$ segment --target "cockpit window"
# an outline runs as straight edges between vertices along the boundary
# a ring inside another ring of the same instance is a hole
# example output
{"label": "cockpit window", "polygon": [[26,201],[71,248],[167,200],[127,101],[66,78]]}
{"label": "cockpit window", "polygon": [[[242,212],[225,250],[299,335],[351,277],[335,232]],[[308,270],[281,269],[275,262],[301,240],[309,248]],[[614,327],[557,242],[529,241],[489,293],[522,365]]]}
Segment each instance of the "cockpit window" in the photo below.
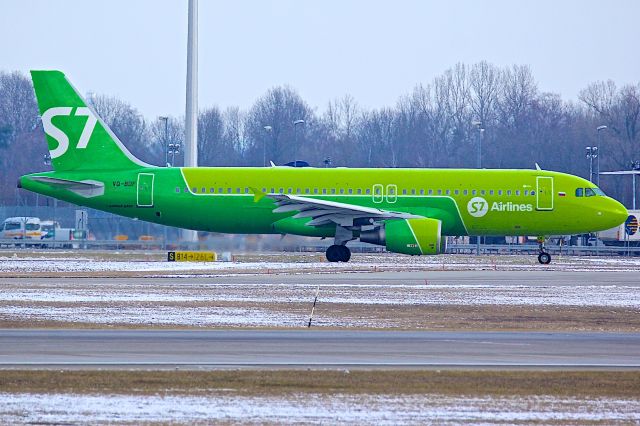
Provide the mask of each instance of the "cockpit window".
{"label": "cockpit window", "polygon": [[595,195],[602,196],[606,196],[606,194],[599,188],[593,188],[593,191],[597,194]]}
{"label": "cockpit window", "polygon": [[585,196],[588,197],[595,196],[596,194],[596,193],[593,188],[585,188]]}
{"label": "cockpit window", "polygon": [[584,192],[583,188],[577,188],[575,192],[576,197],[583,197],[583,192]]}

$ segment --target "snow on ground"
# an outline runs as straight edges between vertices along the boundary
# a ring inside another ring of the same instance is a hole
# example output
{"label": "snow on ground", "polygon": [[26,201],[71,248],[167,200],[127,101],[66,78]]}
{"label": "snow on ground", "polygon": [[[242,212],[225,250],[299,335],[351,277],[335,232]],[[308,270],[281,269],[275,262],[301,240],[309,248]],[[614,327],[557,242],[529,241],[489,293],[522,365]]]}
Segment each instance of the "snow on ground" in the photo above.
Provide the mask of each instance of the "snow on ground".
{"label": "snow on ground", "polygon": [[78,257],[56,258],[0,256],[0,273],[16,272],[20,273],[39,272],[61,273],[66,272],[151,272],[171,274],[190,273],[217,275],[237,272],[247,274],[258,274],[267,272],[292,271],[299,271],[327,273],[357,270],[361,271],[370,270],[440,270],[444,269],[459,270],[528,270],[533,269],[581,271],[604,270],[640,271],[640,258],[617,257],[613,258],[554,256],[552,265],[540,266],[535,260],[535,256],[450,255],[414,257],[390,254],[368,255],[355,255],[349,263],[339,263],[317,262],[318,255],[285,254],[281,256],[272,256],[286,261],[218,262],[175,262],[138,260],[130,261],[109,261]]}
{"label": "snow on ground", "polygon": [[0,318],[18,320],[67,322],[76,323],[150,325],[201,326],[293,327],[302,325],[302,315],[289,312],[278,312],[266,309],[212,306],[214,307],[190,307],[152,306],[148,307],[134,306],[100,306],[80,307],[76,306],[64,307],[38,306],[0,306]]}
{"label": "snow on ground", "polygon": [[[107,278],[102,282],[69,279],[62,282],[40,280],[33,283],[22,281],[3,285],[0,294],[0,321],[49,321],[73,323],[197,326],[299,326],[308,313],[317,288],[311,284],[253,283],[217,284],[212,278],[210,282],[185,282],[181,279],[156,281],[151,279],[135,280],[113,285]],[[565,286],[494,284],[424,284],[357,284],[320,284],[318,303],[322,306],[337,304],[347,308],[366,309],[370,306],[423,306],[434,305],[467,306],[491,305],[508,306],[532,306],[603,307],[640,309],[640,293],[637,286],[619,285],[587,285]],[[333,308],[325,311],[320,325],[346,325],[364,327],[393,325],[380,318],[358,315],[346,317],[332,316]]]}
{"label": "snow on ground", "polygon": [[479,423],[486,424],[507,424],[533,422],[561,424],[601,422],[607,424],[628,424],[640,421],[640,401],[636,399],[617,399],[605,398],[591,399],[561,398],[549,396],[511,397],[453,397],[438,395],[344,395],[297,394],[278,396],[246,396],[217,393],[205,396],[161,396],[4,393],[0,393],[0,424],[132,423],[153,422],[186,424],[220,422],[299,424],[373,424],[377,425],[434,423],[441,424]]}
{"label": "snow on ground", "polygon": [[[640,294],[638,286],[618,285],[533,286],[508,284],[426,284],[422,285],[406,284],[358,284],[321,284],[319,288],[319,301],[323,303],[379,305],[500,305],[573,306],[600,306],[640,308]],[[180,282],[131,284],[112,286],[106,280],[104,284],[65,283],[5,285],[0,293],[0,305],[20,302],[93,304],[190,303],[201,303],[232,302],[258,304],[269,303],[308,303],[317,286],[309,284],[269,283],[251,284],[241,283],[227,284],[209,283],[185,284]]]}

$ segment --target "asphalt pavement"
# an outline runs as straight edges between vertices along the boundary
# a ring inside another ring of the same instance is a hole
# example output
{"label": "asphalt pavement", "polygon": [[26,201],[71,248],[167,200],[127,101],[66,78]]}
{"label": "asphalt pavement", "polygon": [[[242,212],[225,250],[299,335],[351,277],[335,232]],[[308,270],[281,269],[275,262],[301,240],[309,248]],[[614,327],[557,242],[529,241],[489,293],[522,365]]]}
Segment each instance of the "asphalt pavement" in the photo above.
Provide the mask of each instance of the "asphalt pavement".
{"label": "asphalt pavement", "polygon": [[181,366],[211,368],[240,367],[280,368],[285,367],[314,367],[341,368],[346,366],[376,368],[419,367],[464,368],[640,368],[640,333],[551,333],[529,332],[448,332],[382,331],[293,330],[60,330],[0,329],[0,368],[40,368],[48,366],[109,367],[143,368],[169,366]]}

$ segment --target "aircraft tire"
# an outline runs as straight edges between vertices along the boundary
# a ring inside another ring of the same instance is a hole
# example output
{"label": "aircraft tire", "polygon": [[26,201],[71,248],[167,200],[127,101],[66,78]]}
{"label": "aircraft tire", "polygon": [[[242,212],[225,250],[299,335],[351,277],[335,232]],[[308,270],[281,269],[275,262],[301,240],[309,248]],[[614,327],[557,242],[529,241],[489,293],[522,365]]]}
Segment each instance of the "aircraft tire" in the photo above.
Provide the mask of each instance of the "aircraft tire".
{"label": "aircraft tire", "polygon": [[349,262],[351,255],[349,248],[343,245],[332,245],[327,249],[326,253],[326,257],[329,262]]}
{"label": "aircraft tire", "polygon": [[543,252],[538,255],[538,260],[540,264],[549,264],[551,261],[551,256],[549,253]]}
{"label": "aircraft tire", "polygon": [[340,257],[339,261],[343,262],[347,262],[349,261],[351,256],[351,252],[349,248],[346,246],[338,246],[341,247],[340,252]]}
{"label": "aircraft tire", "polygon": [[326,251],[326,257],[329,262],[338,262],[340,259],[340,246],[336,245],[331,245]]}

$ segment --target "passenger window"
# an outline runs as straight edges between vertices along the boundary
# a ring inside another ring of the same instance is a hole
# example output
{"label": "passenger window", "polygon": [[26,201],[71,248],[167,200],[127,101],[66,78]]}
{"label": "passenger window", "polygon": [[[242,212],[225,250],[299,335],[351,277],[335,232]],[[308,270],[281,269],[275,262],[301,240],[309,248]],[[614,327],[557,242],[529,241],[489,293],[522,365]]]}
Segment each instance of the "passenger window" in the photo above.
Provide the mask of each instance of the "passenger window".
{"label": "passenger window", "polygon": [[279,188],[279,192],[280,194],[284,194],[284,188]]}
{"label": "passenger window", "polygon": [[518,196],[520,195],[520,191],[519,190],[515,190],[515,195]]}
{"label": "passenger window", "polygon": [[240,188],[236,188],[236,193],[239,194],[241,193],[241,189]]}
{"label": "passenger window", "polygon": [[344,189],[341,188],[339,191],[340,194],[344,194]]}
{"label": "passenger window", "polygon": [[511,196],[511,192],[513,192],[511,190],[507,190],[506,193],[507,196]]}
{"label": "passenger window", "polygon": [[349,188],[351,189],[348,189],[348,192],[350,195],[353,194],[353,189]]}
{"label": "passenger window", "polygon": [[331,194],[335,194],[336,193],[336,189],[334,188],[331,189]]}
{"label": "passenger window", "polygon": [[323,188],[322,190],[322,194],[326,194],[327,192],[326,188]]}
{"label": "passenger window", "polygon": [[305,188],[305,194],[310,194],[310,189],[309,188]]}
{"label": "passenger window", "polygon": [[287,192],[290,194],[292,193],[292,188],[288,188]]}
{"label": "passenger window", "polygon": [[262,188],[262,192],[265,193],[267,192],[266,188]]}
{"label": "passenger window", "polygon": [[366,189],[365,193],[367,194],[365,195],[370,195],[370,189]]}
{"label": "passenger window", "polygon": [[448,189],[445,191],[446,195],[450,195],[450,190]]}
{"label": "passenger window", "polygon": [[403,189],[402,192],[403,195],[407,195],[407,190],[405,189]]}
{"label": "passenger window", "polygon": [[482,195],[486,195],[486,191],[485,190],[481,190],[480,193]]}
{"label": "passenger window", "polygon": [[196,190],[198,189],[194,187],[193,189],[192,187],[192,192],[195,193],[199,192]]}
{"label": "passenger window", "polygon": [[585,188],[585,196],[588,197],[594,196],[596,195],[595,191],[591,188]]}
{"label": "passenger window", "polygon": [[489,195],[494,195],[494,190],[489,190]]}
{"label": "passenger window", "polygon": [[176,187],[176,193],[180,193],[180,187]]}
{"label": "passenger window", "polygon": [[215,193],[215,188],[211,187],[209,192],[211,193]]}
{"label": "passenger window", "polygon": [[442,190],[440,189],[438,189],[437,192],[438,195],[442,195]]}
{"label": "passenger window", "polygon": [[424,195],[424,189],[421,189],[420,191],[420,195]]}
{"label": "passenger window", "polygon": [[271,188],[271,193],[275,193],[275,188]]}
{"label": "passenger window", "polygon": [[433,190],[431,189],[429,189],[428,192],[429,195],[432,195],[433,194]]}
{"label": "passenger window", "polygon": [[454,189],[454,194],[457,195],[459,195],[459,191],[457,188],[455,191]]}
{"label": "passenger window", "polygon": [[244,191],[247,195],[249,192],[249,188],[247,187],[246,186]]}
{"label": "passenger window", "polygon": [[468,190],[466,189],[464,190],[463,191],[463,195],[468,195]]}
{"label": "passenger window", "polygon": [[318,188],[314,188],[314,194],[318,194]]}
{"label": "passenger window", "polygon": [[227,191],[227,193],[231,194],[232,192],[232,188],[228,188]]}
{"label": "passenger window", "polygon": [[357,190],[357,194],[360,195],[362,194],[362,189],[358,188]]}
{"label": "passenger window", "polygon": [[204,186],[201,190],[201,193],[206,193],[206,189]]}
{"label": "passenger window", "polygon": [[411,189],[411,195],[416,195],[416,190],[415,189]]}
{"label": "passenger window", "polygon": [[498,190],[497,194],[500,196],[504,193],[503,192],[502,190]]}
{"label": "passenger window", "polygon": [[472,195],[476,195],[477,193],[478,192],[474,189],[473,191],[472,189]]}

